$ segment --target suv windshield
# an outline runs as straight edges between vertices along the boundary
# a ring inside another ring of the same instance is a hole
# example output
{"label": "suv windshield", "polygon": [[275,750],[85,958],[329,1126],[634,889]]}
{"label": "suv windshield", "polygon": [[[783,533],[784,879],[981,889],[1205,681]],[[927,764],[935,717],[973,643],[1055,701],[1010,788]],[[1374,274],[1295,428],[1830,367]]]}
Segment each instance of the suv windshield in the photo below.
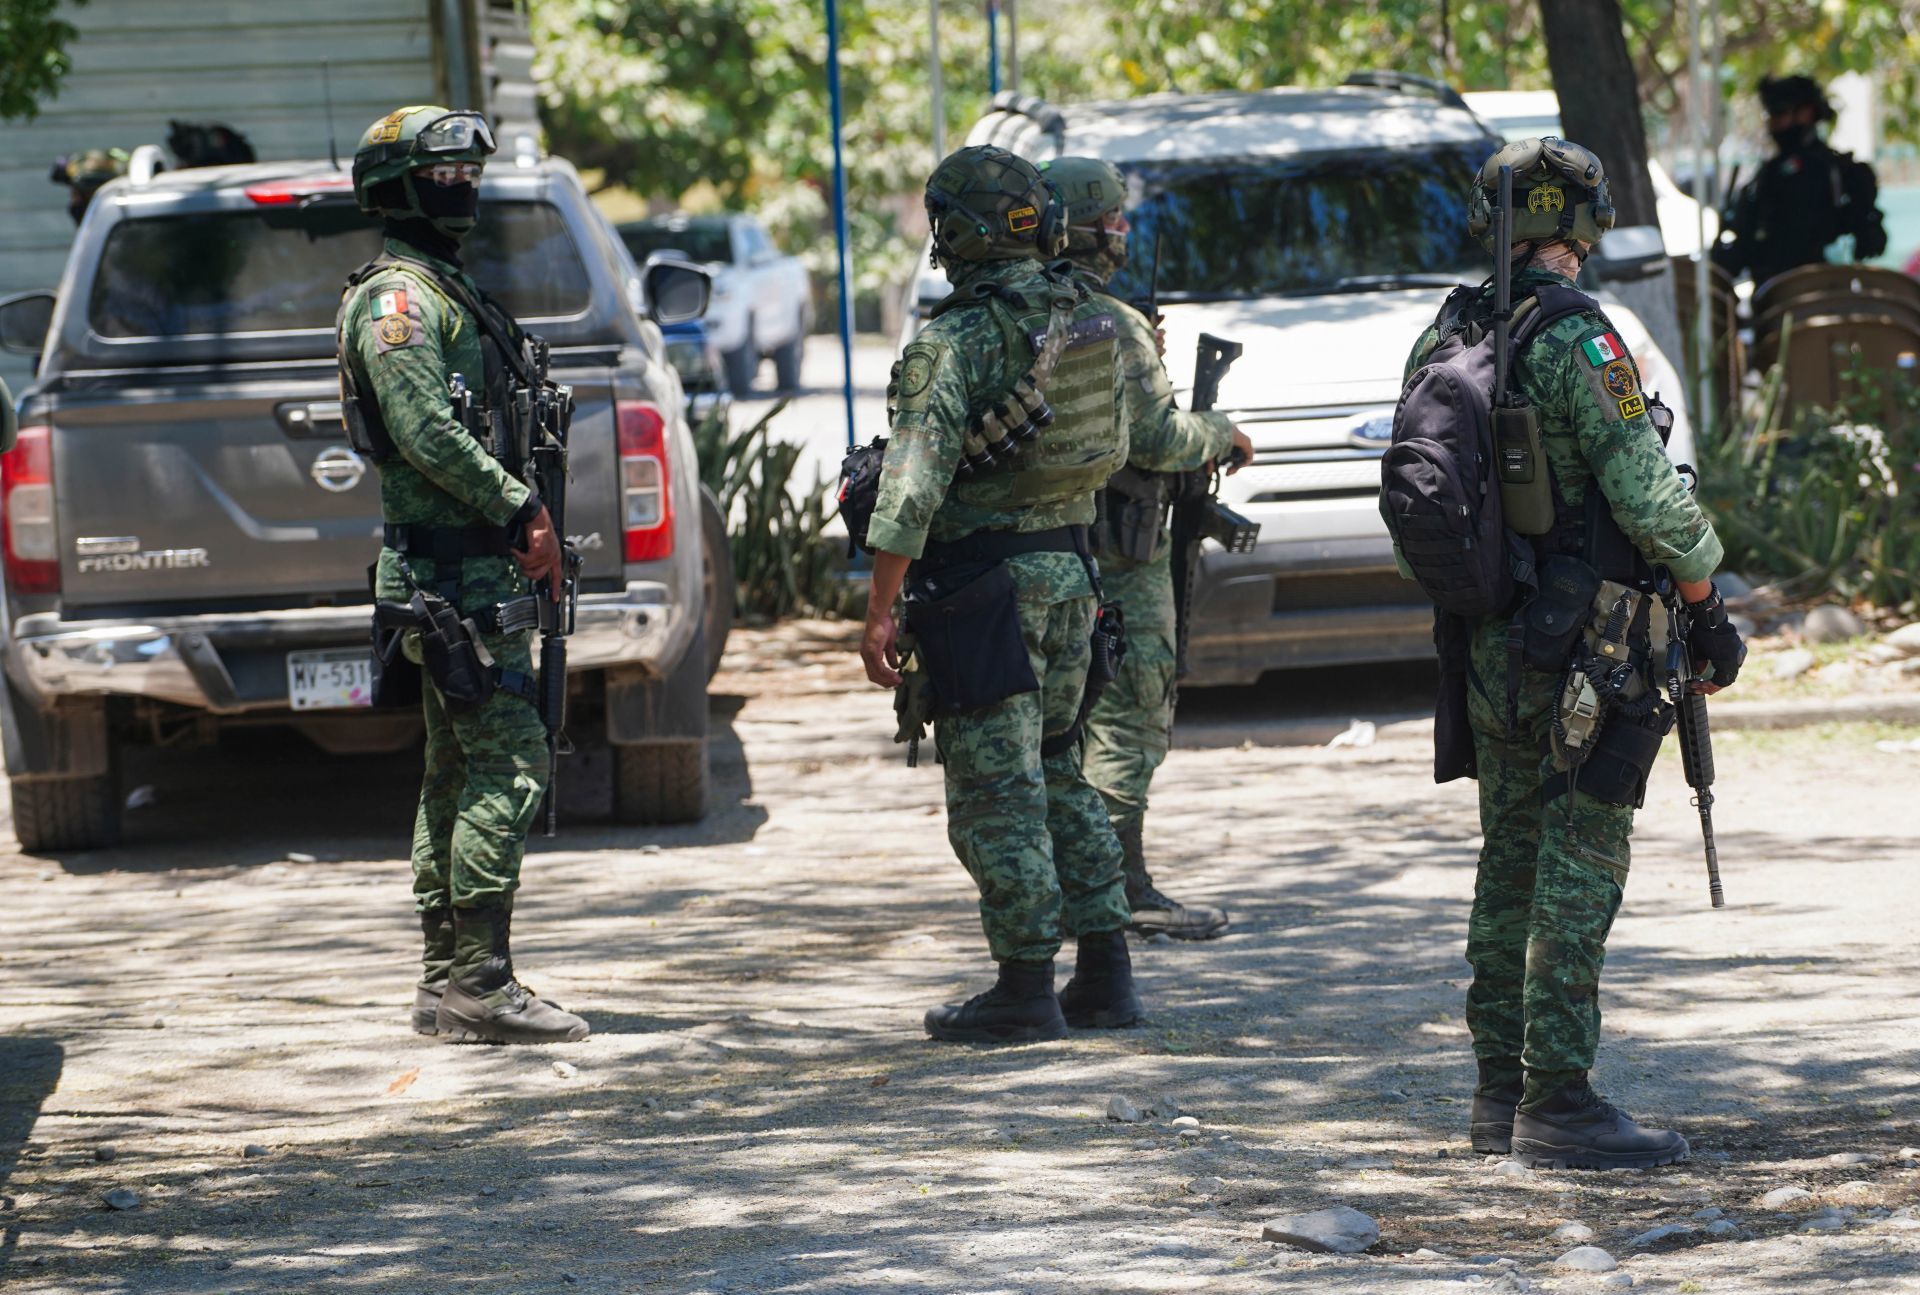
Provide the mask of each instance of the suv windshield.
{"label": "suv windshield", "polygon": [[1214,300],[1283,295],[1305,295],[1448,284],[1484,276],[1486,256],[1466,230],[1466,196],[1477,169],[1496,145],[1482,144],[1312,154],[1284,159],[1221,159],[1123,164],[1130,181],[1130,262],[1109,287],[1121,299],[1144,299],[1158,242],[1157,294],[1161,300]]}
{"label": "suv windshield", "polygon": [[[332,329],[347,273],[380,253],[379,225],[345,202],[320,202],[303,207],[277,206],[238,211],[184,213],[126,219],[111,229],[89,297],[89,325],[98,336],[113,338],[157,338]],[[463,260],[473,278],[519,320],[566,317],[586,311],[591,300],[588,273],[557,208],[541,202],[489,202],[465,244]]]}
{"label": "suv windshield", "polygon": [[649,255],[660,252],[675,252],[693,261],[728,263],[732,258],[726,224],[716,223],[690,224],[680,228],[673,228],[661,225],[628,225],[618,228],[620,236],[636,260],[644,263]]}

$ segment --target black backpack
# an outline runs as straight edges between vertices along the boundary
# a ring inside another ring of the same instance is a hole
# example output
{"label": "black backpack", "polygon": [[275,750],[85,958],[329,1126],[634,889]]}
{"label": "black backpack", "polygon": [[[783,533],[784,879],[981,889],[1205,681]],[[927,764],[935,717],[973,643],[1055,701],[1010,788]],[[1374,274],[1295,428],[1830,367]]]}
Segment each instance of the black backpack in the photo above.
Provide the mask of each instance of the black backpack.
{"label": "black backpack", "polygon": [[[1441,611],[1468,617],[1500,614],[1511,608],[1516,592],[1516,572],[1529,577],[1534,561],[1531,545],[1505,526],[1497,477],[1493,428],[1495,346],[1493,329],[1470,309],[1481,299],[1481,288],[1460,287],[1451,294],[1436,319],[1442,338],[1404,387],[1394,415],[1392,443],[1382,458],[1382,514],[1398,549],[1422,589]],[[1599,309],[1593,299],[1571,288],[1548,284],[1515,304],[1509,347],[1511,361],[1544,328],[1570,314]]]}

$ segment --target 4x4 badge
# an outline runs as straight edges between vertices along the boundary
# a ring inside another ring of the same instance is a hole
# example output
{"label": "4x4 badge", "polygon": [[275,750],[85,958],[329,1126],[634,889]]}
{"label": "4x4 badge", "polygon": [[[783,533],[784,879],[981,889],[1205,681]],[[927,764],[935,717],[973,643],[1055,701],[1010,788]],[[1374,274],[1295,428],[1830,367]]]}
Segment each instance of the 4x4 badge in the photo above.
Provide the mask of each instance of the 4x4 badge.
{"label": "4x4 badge", "polygon": [[366,462],[351,449],[341,446],[333,446],[321,452],[315,459],[310,469],[310,476],[322,489],[335,493],[344,493],[359,484],[366,471]]}

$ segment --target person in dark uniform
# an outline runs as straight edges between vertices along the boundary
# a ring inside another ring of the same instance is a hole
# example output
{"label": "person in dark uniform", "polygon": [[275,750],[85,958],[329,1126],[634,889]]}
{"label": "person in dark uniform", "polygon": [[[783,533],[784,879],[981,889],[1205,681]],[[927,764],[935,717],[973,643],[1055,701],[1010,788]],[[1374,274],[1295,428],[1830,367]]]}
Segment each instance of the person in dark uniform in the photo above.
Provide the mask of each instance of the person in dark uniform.
{"label": "person in dark uniform", "polygon": [[1736,194],[1723,218],[1720,242],[1712,250],[1713,260],[1735,276],[1748,272],[1756,285],[1795,267],[1825,262],[1827,249],[1844,235],[1853,237],[1851,260],[1868,261],[1882,254],[1888,245],[1882,214],[1877,207],[1877,180],[1871,165],[1831,148],[1819,132],[1821,124],[1833,121],[1835,113],[1819,85],[1806,75],[1763,79],[1758,87],[1769,130],[1778,150]]}

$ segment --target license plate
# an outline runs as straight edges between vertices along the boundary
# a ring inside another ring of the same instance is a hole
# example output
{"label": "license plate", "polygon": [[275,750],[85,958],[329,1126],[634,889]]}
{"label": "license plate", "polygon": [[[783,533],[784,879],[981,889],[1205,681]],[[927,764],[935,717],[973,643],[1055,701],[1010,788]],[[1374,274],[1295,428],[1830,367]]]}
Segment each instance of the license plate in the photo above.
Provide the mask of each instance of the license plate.
{"label": "license plate", "polygon": [[372,656],[368,648],[292,652],[287,660],[289,701],[293,710],[307,710],[368,707],[372,700]]}

